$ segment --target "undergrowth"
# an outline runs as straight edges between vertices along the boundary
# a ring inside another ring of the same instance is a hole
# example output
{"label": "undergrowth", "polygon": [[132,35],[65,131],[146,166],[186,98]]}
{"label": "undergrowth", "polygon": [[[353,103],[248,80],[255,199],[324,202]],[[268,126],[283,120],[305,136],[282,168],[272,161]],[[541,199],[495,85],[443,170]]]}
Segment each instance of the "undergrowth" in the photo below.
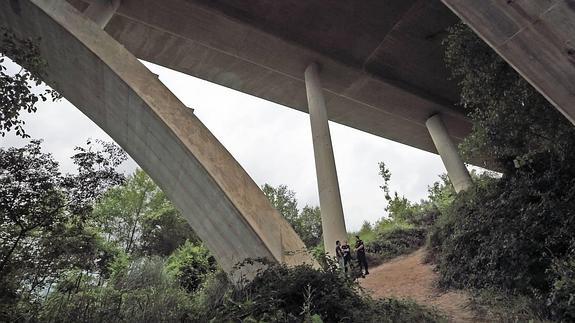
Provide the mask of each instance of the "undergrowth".
{"label": "undergrowth", "polygon": [[324,269],[315,269],[309,266],[288,267],[284,265],[267,264],[267,269],[262,269],[252,281],[232,285],[222,273],[214,274],[199,291],[196,298],[196,313],[200,313],[197,320],[216,322],[380,322],[440,322],[445,321],[438,313],[409,301],[389,299],[374,300],[364,294],[356,282],[344,276],[335,265],[332,263]]}

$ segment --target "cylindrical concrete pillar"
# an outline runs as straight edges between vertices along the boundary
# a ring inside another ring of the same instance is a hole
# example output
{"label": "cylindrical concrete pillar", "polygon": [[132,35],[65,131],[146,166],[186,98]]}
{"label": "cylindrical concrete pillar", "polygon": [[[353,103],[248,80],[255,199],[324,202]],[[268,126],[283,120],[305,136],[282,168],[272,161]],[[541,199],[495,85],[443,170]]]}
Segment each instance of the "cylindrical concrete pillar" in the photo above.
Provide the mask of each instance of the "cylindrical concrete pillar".
{"label": "cylindrical concrete pillar", "polygon": [[84,12],[84,16],[93,21],[103,29],[104,29],[115,13],[120,5],[120,0],[93,0],[86,10]]}
{"label": "cylindrical concrete pillar", "polygon": [[336,169],[330,133],[327,112],[321,84],[319,77],[317,64],[313,63],[305,69],[305,79],[312,133],[318,188],[319,193],[325,251],[331,255],[335,254],[335,245],[337,240],[343,241],[347,240],[347,236]]}
{"label": "cylindrical concrete pillar", "polygon": [[468,171],[465,165],[460,157],[456,146],[451,139],[439,114],[435,114],[426,121],[426,125],[428,129],[437,150],[444,164],[451,182],[456,192],[459,192],[467,189],[472,185],[472,181]]}

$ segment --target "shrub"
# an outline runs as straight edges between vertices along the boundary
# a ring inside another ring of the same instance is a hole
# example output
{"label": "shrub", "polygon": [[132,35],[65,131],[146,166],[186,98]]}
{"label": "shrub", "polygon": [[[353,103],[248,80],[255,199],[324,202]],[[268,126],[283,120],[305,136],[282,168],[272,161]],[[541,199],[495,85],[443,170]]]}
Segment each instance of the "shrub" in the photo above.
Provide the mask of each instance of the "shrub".
{"label": "shrub", "polygon": [[[362,294],[357,284],[343,275],[334,265],[322,270],[313,269],[309,266],[288,267],[284,265],[269,264],[267,269],[261,270],[252,282],[234,286],[230,283],[222,284],[221,278],[208,280],[200,292],[204,301],[201,307],[205,310],[200,319],[218,321],[241,321],[252,322],[271,321],[294,322],[434,322],[442,319],[436,313],[421,307],[411,302],[392,300],[382,300],[374,301]],[[205,304],[207,300],[216,303],[216,305]]]}
{"label": "shrub", "polygon": [[[541,313],[559,319],[571,318],[574,298],[573,259],[570,255],[570,245],[575,227],[575,177],[559,172],[542,172],[513,177],[505,177],[477,187],[459,195],[452,205],[431,230],[429,237],[429,247],[436,260],[441,286],[461,288],[496,288],[512,294],[528,295],[540,309]],[[538,300],[548,298],[547,306]]]}
{"label": "shrub", "polygon": [[426,238],[427,230],[421,227],[415,227],[408,225],[396,224],[378,232],[376,238],[366,245],[366,250],[370,253],[376,254],[380,259],[387,260],[413,251],[420,247],[424,244]]}
{"label": "shrub", "polygon": [[559,320],[561,319],[565,321],[575,321],[575,239],[572,244],[569,256],[562,260],[557,260],[550,271],[553,281],[552,288],[547,299],[547,304],[551,318]]}
{"label": "shrub", "polygon": [[107,286],[101,287],[89,282],[87,276],[83,285],[78,284],[75,289],[64,291],[59,290],[49,295],[38,318],[39,321],[58,322],[173,322],[188,319],[192,304],[189,296],[176,282],[171,275],[167,275],[164,269],[164,262],[158,258],[143,258],[131,263],[126,271],[117,275]]}
{"label": "shrub", "polygon": [[197,289],[206,278],[209,273],[216,271],[217,267],[215,259],[210,255],[208,250],[202,245],[196,245],[188,241],[184,245],[177,249],[168,259],[166,269],[173,274],[174,274],[181,287],[182,287],[191,293]]}

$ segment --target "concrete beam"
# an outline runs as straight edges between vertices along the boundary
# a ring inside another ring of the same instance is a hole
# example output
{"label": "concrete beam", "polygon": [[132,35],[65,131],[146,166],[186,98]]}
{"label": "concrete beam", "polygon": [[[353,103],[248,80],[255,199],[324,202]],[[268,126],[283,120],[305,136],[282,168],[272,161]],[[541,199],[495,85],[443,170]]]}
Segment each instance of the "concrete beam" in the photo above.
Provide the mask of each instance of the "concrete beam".
{"label": "concrete beam", "polygon": [[87,20],[75,9],[64,0],[31,0],[27,1],[0,1],[0,24],[12,29],[19,37],[42,40],[38,44],[43,58],[47,61],[46,82],[70,101],[116,141],[163,190],[207,246],[225,271],[230,272],[236,263],[246,258],[262,257],[289,264],[314,263],[309,254],[300,252],[306,247],[287,222],[271,205],[260,189],[238,163],[191,111],[172,93],[135,57],[105,32]]}
{"label": "concrete beam", "polygon": [[427,127],[438,152],[444,164],[451,182],[456,192],[464,191],[472,185],[472,181],[468,171],[465,165],[460,157],[456,146],[451,139],[439,114],[436,114],[428,119],[426,122]]}
{"label": "concrete beam", "polygon": [[119,0],[93,0],[84,12],[85,17],[95,22],[100,28],[104,29],[111,19],[116,12],[120,5],[121,1]]}
{"label": "concrete beam", "polygon": [[347,235],[335,163],[330,133],[326,106],[318,71],[318,65],[313,63],[305,69],[305,80],[311,126],[315,160],[322,221],[323,236],[325,249],[327,253],[334,254],[336,240],[342,241],[347,240]]}
{"label": "concrete beam", "polygon": [[533,0],[513,1],[491,0],[441,0],[454,12],[543,95],[568,119],[575,125],[575,5],[573,1],[559,0]]}

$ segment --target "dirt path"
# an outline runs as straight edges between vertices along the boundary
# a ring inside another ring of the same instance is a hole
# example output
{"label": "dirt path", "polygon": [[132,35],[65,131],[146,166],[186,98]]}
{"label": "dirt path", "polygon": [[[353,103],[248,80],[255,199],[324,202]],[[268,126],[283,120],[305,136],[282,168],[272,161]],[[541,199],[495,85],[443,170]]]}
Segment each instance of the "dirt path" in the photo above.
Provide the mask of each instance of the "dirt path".
{"label": "dirt path", "polygon": [[425,254],[424,248],[419,250],[409,255],[399,257],[370,270],[370,275],[361,281],[361,285],[370,292],[372,296],[376,298],[383,297],[406,298],[411,299],[420,304],[436,308],[442,312],[451,322],[482,322],[482,320],[476,318],[474,313],[468,308],[469,298],[465,293],[452,291],[445,293],[438,291],[434,286],[437,275],[433,270],[432,266],[423,262]]}

